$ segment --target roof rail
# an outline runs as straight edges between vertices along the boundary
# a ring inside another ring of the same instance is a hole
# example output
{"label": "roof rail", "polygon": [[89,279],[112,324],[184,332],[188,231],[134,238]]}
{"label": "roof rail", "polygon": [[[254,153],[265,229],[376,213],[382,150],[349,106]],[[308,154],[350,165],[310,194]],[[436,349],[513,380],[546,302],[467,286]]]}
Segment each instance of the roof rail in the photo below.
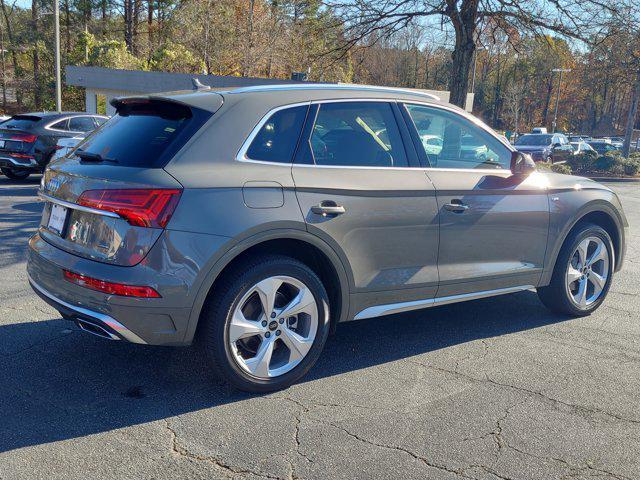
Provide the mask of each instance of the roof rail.
{"label": "roof rail", "polygon": [[442,100],[438,96],[430,93],[415,90],[391,87],[370,85],[348,84],[333,84],[311,83],[297,83],[293,84],[259,85],[235,88],[229,91],[230,94],[240,93],[276,91],[321,89],[326,90],[340,90],[373,91],[394,93],[393,92],[424,97],[438,101]]}

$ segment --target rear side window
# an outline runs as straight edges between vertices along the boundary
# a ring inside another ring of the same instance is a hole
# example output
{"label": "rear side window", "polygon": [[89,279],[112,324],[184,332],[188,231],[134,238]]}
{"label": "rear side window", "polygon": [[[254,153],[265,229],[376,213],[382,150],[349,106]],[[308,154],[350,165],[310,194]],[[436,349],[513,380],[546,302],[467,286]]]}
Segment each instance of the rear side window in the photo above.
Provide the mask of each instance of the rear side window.
{"label": "rear side window", "polygon": [[208,112],[169,102],[153,101],[142,101],[137,103],[127,103],[119,105],[117,113],[83,142],[78,148],[84,151],[97,154],[121,166],[162,168],[202,125],[212,114]]}
{"label": "rear side window", "polygon": [[69,130],[73,131],[82,132],[89,132],[95,129],[95,123],[91,117],[74,117],[69,119]]}
{"label": "rear side window", "polygon": [[49,128],[57,130],[61,130],[65,131],[68,130],[68,118],[50,125]]}
{"label": "rear side window", "polygon": [[10,129],[25,130],[32,128],[36,124],[41,120],[41,117],[28,115],[16,115],[11,118],[2,124],[2,128]]}
{"label": "rear side window", "polygon": [[261,128],[247,150],[246,157],[252,160],[264,161],[268,162],[291,163],[292,159],[305,118],[308,109],[308,105],[293,107],[280,110],[271,115]]}
{"label": "rear side window", "polygon": [[314,160],[316,165],[379,167],[407,167],[408,163],[401,136],[390,104],[385,102],[340,102],[321,104],[311,135],[310,142]]}

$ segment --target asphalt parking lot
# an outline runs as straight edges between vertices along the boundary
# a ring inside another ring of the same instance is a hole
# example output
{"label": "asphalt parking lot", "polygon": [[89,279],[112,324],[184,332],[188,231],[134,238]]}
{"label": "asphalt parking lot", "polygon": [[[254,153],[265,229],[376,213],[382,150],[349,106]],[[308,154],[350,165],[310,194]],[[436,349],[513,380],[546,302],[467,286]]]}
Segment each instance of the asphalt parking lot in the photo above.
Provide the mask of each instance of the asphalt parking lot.
{"label": "asphalt parking lot", "polygon": [[105,341],[80,332],[34,295],[26,282],[25,243],[39,221],[41,206],[35,197],[39,176],[25,185],[0,178],[0,479],[173,478],[254,478],[481,479],[640,478],[640,183],[610,184],[620,195],[631,224],[626,268],[616,276],[607,301],[592,317],[572,320],[549,313],[530,292],[342,325],[328,343],[319,363],[302,382],[285,391],[263,396],[242,395],[212,378],[197,350],[144,347]]}

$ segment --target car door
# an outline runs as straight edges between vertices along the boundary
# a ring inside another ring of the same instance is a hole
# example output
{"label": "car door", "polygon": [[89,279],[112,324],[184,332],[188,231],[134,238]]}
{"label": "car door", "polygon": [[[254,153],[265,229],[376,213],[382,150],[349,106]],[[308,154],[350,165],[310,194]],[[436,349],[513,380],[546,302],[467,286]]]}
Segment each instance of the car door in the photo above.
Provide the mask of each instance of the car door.
{"label": "car door", "polygon": [[434,297],[437,287],[438,213],[434,189],[419,164],[406,126],[394,101],[353,101],[313,102],[292,169],[298,201],[309,231],[325,240],[341,255],[351,275],[353,315],[361,319],[373,314],[355,315],[366,306]]}
{"label": "car door", "polygon": [[428,166],[426,172],[436,188],[439,212],[440,230],[438,265],[440,284],[437,296],[443,297],[537,285],[543,268],[549,221],[549,209],[544,177],[536,173],[523,177],[513,176],[510,170],[512,150],[478,121],[456,110],[429,105],[408,103],[404,105],[406,119],[414,128],[413,133],[418,140],[435,136],[442,138],[442,147],[438,152],[423,150],[421,158]]}

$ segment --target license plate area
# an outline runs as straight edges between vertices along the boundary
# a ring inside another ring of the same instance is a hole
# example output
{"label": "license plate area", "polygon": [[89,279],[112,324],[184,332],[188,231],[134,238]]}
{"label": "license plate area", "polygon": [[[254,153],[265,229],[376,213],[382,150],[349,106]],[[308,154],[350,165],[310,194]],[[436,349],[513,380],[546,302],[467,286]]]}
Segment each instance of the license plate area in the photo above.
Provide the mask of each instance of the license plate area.
{"label": "license plate area", "polygon": [[58,235],[62,236],[65,227],[67,216],[68,209],[58,204],[52,203],[51,206],[51,210],[47,226],[48,229]]}

